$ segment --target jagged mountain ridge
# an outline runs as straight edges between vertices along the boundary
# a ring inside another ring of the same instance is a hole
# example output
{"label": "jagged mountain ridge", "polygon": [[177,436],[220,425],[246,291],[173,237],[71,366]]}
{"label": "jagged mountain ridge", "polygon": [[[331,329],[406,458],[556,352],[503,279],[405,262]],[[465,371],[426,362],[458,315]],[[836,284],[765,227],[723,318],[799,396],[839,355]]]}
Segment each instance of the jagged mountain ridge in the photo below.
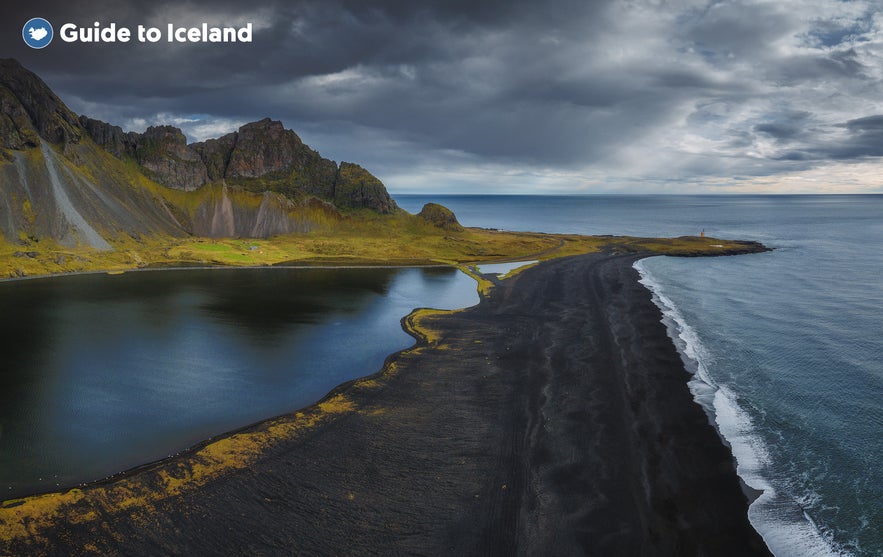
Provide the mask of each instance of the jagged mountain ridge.
{"label": "jagged mountain ridge", "polygon": [[0,231],[8,241],[23,242],[49,238],[63,245],[86,245],[104,250],[111,247],[107,240],[124,234],[134,238],[149,234],[255,237],[306,231],[342,218],[342,211],[359,208],[387,214],[398,210],[382,183],[359,165],[324,159],[279,122],[267,119],[242,126],[239,130],[217,139],[188,145],[182,131],[170,126],[154,126],[141,134],[71,112],[41,79],[14,60],[0,60]]}
{"label": "jagged mountain ridge", "polygon": [[[282,123],[268,118],[241,126],[239,130],[218,138],[187,145],[183,131],[172,126],[151,126],[142,134],[124,131],[119,127],[81,115],[79,122],[95,142],[119,158],[132,157],[158,182],[172,188],[192,191],[206,184],[223,180],[251,189],[266,187],[292,197],[311,195],[327,200],[342,208],[367,208],[383,213],[391,212],[396,208],[381,182],[357,164],[342,162],[339,166],[333,161],[322,157],[302,142],[294,131],[284,129]],[[266,178],[258,184],[251,184],[249,179]]]}

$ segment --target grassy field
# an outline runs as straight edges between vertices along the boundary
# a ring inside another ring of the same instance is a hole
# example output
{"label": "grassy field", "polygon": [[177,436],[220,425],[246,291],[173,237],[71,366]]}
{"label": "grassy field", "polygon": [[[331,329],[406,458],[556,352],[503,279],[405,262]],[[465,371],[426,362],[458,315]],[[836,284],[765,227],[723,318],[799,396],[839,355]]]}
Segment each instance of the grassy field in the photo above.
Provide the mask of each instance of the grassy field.
{"label": "grassy field", "polygon": [[18,277],[77,272],[100,271],[116,272],[146,267],[193,265],[259,266],[285,264],[300,265],[411,265],[442,264],[461,265],[484,262],[551,258],[607,250],[613,252],[649,252],[674,255],[717,255],[745,249],[742,243],[709,238],[687,237],[670,239],[525,233],[469,228],[457,231],[443,230],[405,212],[383,216],[367,212],[351,214],[344,220],[308,233],[299,233],[263,239],[229,238],[225,239],[156,237],[124,238],[109,241],[115,249],[108,251],[64,247],[47,240],[27,240],[19,244],[0,241],[0,277]]}

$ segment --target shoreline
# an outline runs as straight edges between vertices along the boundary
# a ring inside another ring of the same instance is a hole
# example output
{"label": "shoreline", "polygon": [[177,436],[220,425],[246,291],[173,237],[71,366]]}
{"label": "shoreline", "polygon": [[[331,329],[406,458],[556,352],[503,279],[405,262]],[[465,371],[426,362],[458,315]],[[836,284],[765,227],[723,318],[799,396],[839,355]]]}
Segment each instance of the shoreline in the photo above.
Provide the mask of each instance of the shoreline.
{"label": "shoreline", "polygon": [[[107,253],[87,250],[32,252],[10,251],[12,246],[0,244],[6,251],[0,254],[4,275],[0,281],[96,273],[118,274],[145,269],[302,267],[309,268],[334,268],[388,266],[412,267],[442,265],[463,265],[531,259],[542,260],[593,252],[634,253],[650,252],[686,257],[732,255],[770,250],[758,242],[684,236],[678,238],[615,236],[586,236],[570,234],[548,234],[466,228],[460,233],[461,237],[444,237],[441,244],[435,239],[435,244],[423,245],[418,242],[424,237],[405,234],[395,238],[402,246],[393,245],[379,251],[377,246],[369,242],[371,250],[356,256],[347,237],[277,237],[249,242],[256,245],[260,243],[268,252],[246,249],[241,239],[190,238],[190,244],[184,241],[137,248],[122,245],[112,252],[117,258],[107,259]],[[80,262],[72,268],[53,268],[62,265],[53,256],[72,257]],[[419,244],[409,250],[409,239]],[[194,251],[202,250],[202,256],[194,256]],[[382,240],[368,235],[376,244]],[[389,242],[389,235],[384,235],[382,239]],[[206,251],[208,245],[217,248]]]}
{"label": "shoreline", "polygon": [[[699,370],[700,363],[697,356],[691,356],[686,350],[686,343],[683,347],[679,344],[687,342],[674,338],[687,326],[692,332],[692,327],[687,325],[679,311],[664,293],[661,286],[653,275],[643,264],[648,257],[635,262],[633,267],[638,273],[640,282],[650,293],[654,304],[658,307],[668,335],[684,363],[686,371],[691,375],[687,383],[692,392],[694,401],[707,415],[709,424],[713,427],[724,445],[733,453],[732,442],[724,435],[718,422],[718,415],[714,407],[714,395],[706,392],[701,394],[693,390],[695,384],[701,385],[703,389],[716,388],[704,373]],[[750,486],[743,477],[739,476],[740,483],[743,492],[748,499],[749,505],[755,501],[763,494],[764,490]],[[734,452],[734,463],[738,463]]]}
{"label": "shoreline", "polygon": [[284,264],[262,265],[227,265],[223,264],[211,265],[171,265],[140,267],[135,267],[130,269],[112,270],[93,270],[23,276],[24,277],[6,277],[0,278],[0,283],[89,275],[106,275],[117,276],[131,273],[148,272],[209,270],[226,270],[301,269],[305,270],[314,269],[326,270],[337,269],[395,269],[418,268],[457,268],[457,265],[444,263],[428,264],[378,264],[352,265],[336,265],[330,264],[304,265]]}
{"label": "shoreline", "polygon": [[[561,547],[576,552],[632,553],[624,547],[657,553],[769,554],[747,520],[747,501],[739,488],[732,457],[688,391],[686,371],[631,263],[647,255],[595,255],[548,261],[499,284],[475,307],[447,312],[416,310],[402,320],[403,328],[418,339],[416,346],[389,356],[379,373],[343,384],[310,407],[208,440],[183,453],[68,492],[27,498],[0,509],[0,533],[10,534],[10,521],[27,523],[24,539],[8,539],[10,552],[64,553],[59,541],[83,554],[87,544],[102,552],[209,551],[213,546],[266,552],[271,547],[337,553],[362,549],[435,553],[454,547],[466,552],[528,552]],[[666,372],[647,380],[634,372],[664,360]],[[671,402],[672,395],[682,402],[687,396],[692,412]],[[586,367],[594,374],[590,380],[577,371]],[[617,368],[624,376],[608,375],[608,367]],[[549,292],[548,279],[553,279],[559,291]],[[670,369],[673,354],[679,369]],[[315,525],[314,512],[324,517]]]}

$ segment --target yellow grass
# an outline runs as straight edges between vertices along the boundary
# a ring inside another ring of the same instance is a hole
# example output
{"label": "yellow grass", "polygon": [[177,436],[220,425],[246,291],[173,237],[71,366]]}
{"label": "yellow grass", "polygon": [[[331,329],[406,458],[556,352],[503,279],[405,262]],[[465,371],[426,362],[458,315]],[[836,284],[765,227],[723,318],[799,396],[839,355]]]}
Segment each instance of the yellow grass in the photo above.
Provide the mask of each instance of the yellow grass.
{"label": "yellow grass", "polygon": [[474,266],[460,265],[457,267],[463,272],[473,278],[478,283],[478,293],[482,296],[487,296],[494,285],[494,283],[483,276],[476,270]]}
{"label": "yellow grass", "polygon": [[[534,259],[543,260],[551,258],[607,250],[612,252],[645,251],[663,254],[694,253],[723,253],[732,248],[734,243],[710,238],[655,239],[624,237],[567,235],[513,232],[468,228],[456,231],[443,230],[403,211],[390,215],[380,215],[367,211],[354,211],[309,233],[297,233],[264,239],[214,239],[193,237],[179,238],[159,235],[134,238],[123,236],[109,240],[114,250],[100,251],[82,247],[63,247],[49,240],[19,239],[18,244],[0,239],[0,278],[96,271],[124,271],[148,266],[195,265],[259,266],[284,264],[303,265],[399,265],[440,264],[456,265],[479,280],[480,289],[484,294],[488,288],[477,275],[464,267],[474,263]],[[162,194],[187,209],[194,203],[188,196],[212,194],[195,192],[178,192],[163,188]],[[151,182],[144,180],[144,187],[149,188]]]}
{"label": "yellow grass", "polygon": [[362,412],[368,415],[378,415],[376,408],[361,408],[342,394],[336,394],[305,411],[268,421],[253,430],[237,433],[206,444],[183,459],[164,462],[138,476],[127,477],[113,482],[60,492],[6,501],[0,507],[0,539],[28,538],[38,543],[44,543],[43,531],[59,522],[95,522],[101,514],[113,514],[123,512],[151,513],[155,504],[201,486],[233,470],[245,468],[268,448],[279,442],[292,439],[340,414]]}

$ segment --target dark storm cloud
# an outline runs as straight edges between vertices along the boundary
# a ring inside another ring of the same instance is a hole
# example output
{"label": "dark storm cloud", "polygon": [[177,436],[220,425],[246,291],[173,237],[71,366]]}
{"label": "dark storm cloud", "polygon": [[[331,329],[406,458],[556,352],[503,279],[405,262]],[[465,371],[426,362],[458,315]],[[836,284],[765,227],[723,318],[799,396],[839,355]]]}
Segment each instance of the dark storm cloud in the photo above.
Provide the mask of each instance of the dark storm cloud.
{"label": "dark storm cloud", "polygon": [[785,142],[804,137],[811,132],[812,120],[812,113],[804,111],[797,112],[787,112],[777,115],[776,120],[755,125],[754,131],[768,135],[780,141]]}
{"label": "dark storm cloud", "polygon": [[[297,77],[333,73],[358,64],[376,66],[446,60],[464,55],[459,46],[471,37],[491,33],[523,14],[524,30],[541,29],[559,19],[552,14],[575,12],[563,1],[556,10],[527,12],[534,2],[451,2],[389,1],[381,2],[307,1],[218,2],[203,0],[187,2],[171,1],[145,2],[53,2],[17,3],[7,10],[10,31],[2,36],[2,49],[29,61],[29,66],[75,78],[91,93],[99,94],[101,85],[115,83],[112,93],[139,90],[141,94],[167,97],[248,81],[265,85],[287,82]],[[49,56],[39,56],[20,43],[17,26],[36,13],[45,13],[51,20],[88,26],[97,20],[132,27],[142,23],[163,26],[168,21],[187,26],[209,21],[233,25],[257,20],[261,29],[252,45],[141,45],[133,41],[126,45],[56,45]],[[594,8],[579,8],[587,16]],[[572,6],[584,6],[583,2],[573,2]]]}
{"label": "dark storm cloud", "polygon": [[789,125],[785,124],[771,123],[754,125],[754,130],[771,136],[780,140],[787,140],[794,137],[800,133],[799,129]]}
{"label": "dark storm cloud", "polygon": [[868,68],[860,60],[858,55],[854,49],[839,51],[828,51],[823,54],[816,53],[795,55],[782,60],[777,64],[768,69],[768,77],[781,84],[796,86],[821,80],[862,80],[866,78]]}
{"label": "dark storm cloud", "polygon": [[874,115],[866,117],[850,120],[841,125],[849,134],[847,138],[829,146],[821,152],[835,159],[850,159],[862,157],[876,157],[883,156],[883,115]]}
{"label": "dark storm cloud", "polygon": [[864,159],[883,156],[883,114],[854,119],[831,126],[818,126],[810,113],[796,113],[778,121],[755,125],[752,131],[774,138],[784,149],[774,158],[784,161],[811,161],[830,160],[835,161]]}
{"label": "dark storm cloud", "polygon": [[[357,160],[403,180],[403,189],[422,182],[418,174],[443,169],[473,178],[476,187],[502,167],[567,188],[574,176],[593,176],[591,183],[613,179],[645,184],[650,180],[695,183],[704,177],[757,176],[808,168],[828,161],[879,156],[880,129],[861,122],[880,88],[879,23],[870,5],[823,0],[770,2],[677,0],[533,1],[334,0],[83,2],[37,0],[5,7],[0,53],[17,58],[44,78],[75,110],[133,129],[166,120],[180,126],[193,140],[224,133],[247,121],[269,116],[283,121],[328,156]],[[20,40],[20,25],[34,15],[87,26],[96,21],[126,26],[178,24],[255,25],[254,43],[233,45],[177,44],[78,45],[55,43],[44,51],[31,51]]]}
{"label": "dark storm cloud", "polygon": [[751,10],[747,10],[744,4],[733,2],[712,2],[706,6],[688,11],[686,24],[684,26],[684,37],[709,56],[724,57],[731,55],[742,56],[754,55],[760,50],[766,49],[770,43],[789,31],[788,15],[778,10],[776,3],[754,6]]}

